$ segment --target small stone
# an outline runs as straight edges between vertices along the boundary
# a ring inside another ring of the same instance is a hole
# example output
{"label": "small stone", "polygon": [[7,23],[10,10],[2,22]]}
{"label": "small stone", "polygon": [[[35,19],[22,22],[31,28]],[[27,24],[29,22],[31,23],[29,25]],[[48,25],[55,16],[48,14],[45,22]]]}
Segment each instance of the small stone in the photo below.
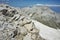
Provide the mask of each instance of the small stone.
{"label": "small stone", "polygon": [[26,17],[24,16],[22,16],[21,15],[20,20],[22,20]]}
{"label": "small stone", "polygon": [[39,33],[39,30],[38,30],[34,28],[33,29],[33,30],[29,32],[34,33]]}
{"label": "small stone", "polygon": [[21,19],[19,22],[19,23],[22,27],[24,25]]}
{"label": "small stone", "polygon": [[32,28],[33,30],[33,24],[31,23],[29,24],[24,25],[24,26],[29,32]]}
{"label": "small stone", "polygon": [[22,39],[25,40],[32,40],[31,35],[31,33],[29,33]]}
{"label": "small stone", "polygon": [[32,39],[35,40],[36,38],[36,34],[32,34]]}
{"label": "small stone", "polygon": [[27,33],[27,29],[23,27],[20,27],[20,32],[22,35],[26,35]]}
{"label": "small stone", "polygon": [[23,40],[24,35],[23,37],[23,35],[18,35],[14,38],[16,38],[16,40]]}
{"label": "small stone", "polygon": [[1,9],[2,14],[6,16],[8,15],[7,11],[9,11],[7,9],[3,9],[2,11]]}
{"label": "small stone", "polygon": [[26,24],[29,23],[27,24],[31,23],[31,20],[25,18],[23,21],[23,24]]}

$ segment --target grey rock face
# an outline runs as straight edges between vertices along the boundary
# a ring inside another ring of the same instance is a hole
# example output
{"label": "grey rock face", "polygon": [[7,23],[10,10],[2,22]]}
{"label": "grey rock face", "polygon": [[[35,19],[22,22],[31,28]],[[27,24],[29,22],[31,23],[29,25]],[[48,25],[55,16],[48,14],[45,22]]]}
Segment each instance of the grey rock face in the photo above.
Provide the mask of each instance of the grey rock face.
{"label": "grey rock face", "polygon": [[35,28],[35,26],[31,19],[25,15],[24,15],[21,13],[17,11],[18,10],[11,7],[5,5],[0,5],[0,8],[2,6],[2,8],[7,8],[5,9],[0,10],[0,16],[1,14],[0,19],[0,40],[43,40],[43,38],[41,38],[39,34],[39,30]]}

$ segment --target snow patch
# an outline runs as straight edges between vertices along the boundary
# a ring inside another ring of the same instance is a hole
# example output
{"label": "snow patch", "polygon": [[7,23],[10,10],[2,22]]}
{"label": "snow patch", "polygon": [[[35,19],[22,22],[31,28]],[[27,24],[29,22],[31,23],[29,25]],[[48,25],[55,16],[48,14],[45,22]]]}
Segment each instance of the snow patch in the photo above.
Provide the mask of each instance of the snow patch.
{"label": "snow patch", "polygon": [[31,21],[34,22],[35,25],[38,30],[40,31],[39,34],[41,37],[47,40],[60,40],[60,31],[58,30],[45,25],[37,21],[33,20]]}

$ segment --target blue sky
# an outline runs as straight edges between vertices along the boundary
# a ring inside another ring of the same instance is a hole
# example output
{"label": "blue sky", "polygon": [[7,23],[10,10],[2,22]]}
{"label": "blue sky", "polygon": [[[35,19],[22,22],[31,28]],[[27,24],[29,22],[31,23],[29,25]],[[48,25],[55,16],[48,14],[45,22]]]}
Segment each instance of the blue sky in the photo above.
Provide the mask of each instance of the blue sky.
{"label": "blue sky", "polygon": [[[0,3],[6,3],[12,6],[18,7],[22,7],[27,6],[38,4],[45,4],[56,5],[60,5],[60,0],[0,0]],[[59,12],[60,12],[60,7],[51,7],[54,11]]]}
{"label": "blue sky", "polygon": [[0,0],[0,2],[7,3],[13,6],[24,6],[36,4],[53,4],[60,5],[60,0]]}

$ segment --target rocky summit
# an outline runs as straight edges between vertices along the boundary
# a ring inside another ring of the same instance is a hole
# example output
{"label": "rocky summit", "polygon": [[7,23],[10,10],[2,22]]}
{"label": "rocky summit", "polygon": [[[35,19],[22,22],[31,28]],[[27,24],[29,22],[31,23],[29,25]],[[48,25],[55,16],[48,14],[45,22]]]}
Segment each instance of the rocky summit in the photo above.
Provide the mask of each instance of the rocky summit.
{"label": "rocky summit", "polygon": [[55,28],[55,29],[60,28],[60,22],[59,23],[58,18],[60,21],[59,17],[59,16],[56,15],[54,11],[53,11],[48,7],[34,6],[33,5],[30,9],[30,7],[18,8],[13,7],[6,4],[0,4],[0,40],[46,40],[39,35],[40,30],[36,28],[35,24],[33,24],[35,23],[31,21],[34,20],[35,20],[44,24],[50,27]]}
{"label": "rocky summit", "polygon": [[16,8],[6,5],[0,4],[0,40],[44,40],[43,37],[42,39],[40,35],[39,37],[39,31],[36,27],[35,29],[35,26],[31,19],[25,15],[23,14],[22,14],[21,10],[18,10],[18,8]]}

